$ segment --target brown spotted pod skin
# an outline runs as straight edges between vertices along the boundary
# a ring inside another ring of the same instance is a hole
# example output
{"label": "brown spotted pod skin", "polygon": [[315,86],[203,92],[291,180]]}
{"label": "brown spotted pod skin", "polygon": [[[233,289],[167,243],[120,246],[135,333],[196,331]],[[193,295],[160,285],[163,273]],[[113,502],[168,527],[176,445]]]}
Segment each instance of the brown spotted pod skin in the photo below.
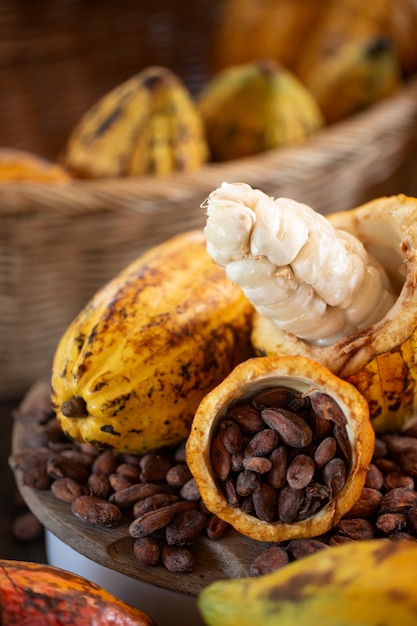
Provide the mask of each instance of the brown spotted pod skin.
{"label": "brown spotted pod skin", "polygon": [[62,428],[72,440],[87,442],[98,448],[139,454],[168,445],[175,445],[186,438],[195,410],[203,396],[224,378],[237,363],[251,354],[250,335],[252,308],[237,286],[231,286],[223,271],[214,264],[206,251],[204,233],[198,230],[181,234],[147,251],[95,294],[63,334],[55,353],[52,374],[52,404]]}
{"label": "brown spotted pod skin", "polygon": [[0,624],[18,624],[22,626],[87,626],[93,624],[116,624],[120,626],[155,626],[154,621],[143,612],[124,603],[97,585],[77,575],[52,566],[22,561],[0,559]]}

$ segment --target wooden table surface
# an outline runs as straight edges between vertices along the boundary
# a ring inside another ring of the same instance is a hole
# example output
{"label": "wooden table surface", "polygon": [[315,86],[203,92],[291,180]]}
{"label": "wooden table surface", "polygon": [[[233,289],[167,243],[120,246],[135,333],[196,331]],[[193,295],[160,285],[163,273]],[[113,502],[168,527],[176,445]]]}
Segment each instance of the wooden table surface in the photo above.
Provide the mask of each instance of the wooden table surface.
{"label": "wooden table surface", "polygon": [[[84,556],[101,565],[136,579],[174,591],[184,592],[194,597],[209,583],[220,578],[235,578],[249,575],[249,566],[257,555],[265,548],[265,544],[246,538],[230,528],[222,538],[215,540],[203,536],[199,537],[193,547],[195,562],[193,571],[186,574],[178,574],[172,573],[162,566],[152,567],[141,566],[133,555],[133,547],[134,539],[129,536],[128,527],[133,518],[131,512],[126,512],[120,523],[116,527],[106,528],[90,525],[76,518],[70,509],[70,505],[60,501],[48,490],[35,490],[22,485],[21,471],[15,470],[15,479],[21,493],[31,511],[35,514],[45,527],[66,544]],[[25,424],[17,420],[14,424],[12,442],[14,453],[29,446]]]}

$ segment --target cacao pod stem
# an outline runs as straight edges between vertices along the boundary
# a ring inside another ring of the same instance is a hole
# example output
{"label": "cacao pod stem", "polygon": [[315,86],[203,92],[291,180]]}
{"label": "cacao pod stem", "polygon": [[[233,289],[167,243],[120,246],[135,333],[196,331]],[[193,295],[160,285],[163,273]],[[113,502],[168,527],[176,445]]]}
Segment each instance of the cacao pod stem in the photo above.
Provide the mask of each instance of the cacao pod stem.
{"label": "cacao pod stem", "polygon": [[62,414],[69,418],[76,418],[87,417],[88,413],[85,400],[79,396],[73,396],[68,400],[64,401],[61,406]]}

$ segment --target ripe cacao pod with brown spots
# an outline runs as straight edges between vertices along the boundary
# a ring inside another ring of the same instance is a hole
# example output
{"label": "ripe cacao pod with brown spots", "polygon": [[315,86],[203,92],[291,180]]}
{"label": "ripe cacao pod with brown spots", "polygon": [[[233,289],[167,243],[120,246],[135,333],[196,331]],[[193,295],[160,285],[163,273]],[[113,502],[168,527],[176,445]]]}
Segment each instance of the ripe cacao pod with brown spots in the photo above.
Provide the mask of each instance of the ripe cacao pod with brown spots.
{"label": "ripe cacao pod with brown spots", "polygon": [[209,626],[251,626],[256,623],[265,626],[293,626],[298,623],[307,626],[375,626],[383,624],[387,626],[415,626],[416,620],[417,602],[413,586],[417,570],[417,547],[415,543],[404,542],[392,542],[387,539],[365,540],[327,548],[266,575],[258,577],[216,581],[203,589],[198,598],[198,605],[205,624]]}
{"label": "ripe cacao pod with brown spots", "polygon": [[224,272],[213,263],[205,248],[205,237],[201,230],[181,234],[147,251],[96,293],[63,334],[55,353],[52,375],[52,401],[58,419],[65,433],[74,440],[85,441],[97,447],[140,453],[177,443],[186,438],[195,410],[203,396],[223,379],[236,364],[251,354],[250,336],[252,307],[237,286],[231,285]]}

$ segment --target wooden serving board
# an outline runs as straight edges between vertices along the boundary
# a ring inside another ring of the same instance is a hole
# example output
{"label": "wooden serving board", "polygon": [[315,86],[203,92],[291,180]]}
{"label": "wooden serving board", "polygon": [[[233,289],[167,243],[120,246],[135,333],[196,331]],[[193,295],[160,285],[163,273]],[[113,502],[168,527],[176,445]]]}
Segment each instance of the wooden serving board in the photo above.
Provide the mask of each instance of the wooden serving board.
{"label": "wooden serving board", "polygon": [[[146,567],[137,562],[133,554],[134,539],[128,534],[128,527],[133,518],[132,514],[126,512],[117,526],[109,529],[90,525],[80,520],[71,512],[70,505],[59,500],[48,490],[35,490],[22,484],[22,471],[15,468],[14,473],[17,485],[27,505],[45,527],[64,543],[84,556],[101,565],[133,578],[170,590],[196,596],[205,586],[217,579],[245,577],[249,575],[249,566],[258,554],[265,550],[267,544],[254,541],[245,537],[230,528],[222,538],[215,540],[202,536],[194,543],[192,550],[195,560],[193,572],[182,574],[171,573],[164,566]],[[12,447],[13,454],[34,446],[30,442],[30,435],[27,422],[16,419],[13,426]],[[34,393],[30,390],[23,402],[25,413],[30,414],[32,403],[42,403],[47,399],[39,397],[39,388],[44,395],[49,386],[37,383],[37,388]]]}

